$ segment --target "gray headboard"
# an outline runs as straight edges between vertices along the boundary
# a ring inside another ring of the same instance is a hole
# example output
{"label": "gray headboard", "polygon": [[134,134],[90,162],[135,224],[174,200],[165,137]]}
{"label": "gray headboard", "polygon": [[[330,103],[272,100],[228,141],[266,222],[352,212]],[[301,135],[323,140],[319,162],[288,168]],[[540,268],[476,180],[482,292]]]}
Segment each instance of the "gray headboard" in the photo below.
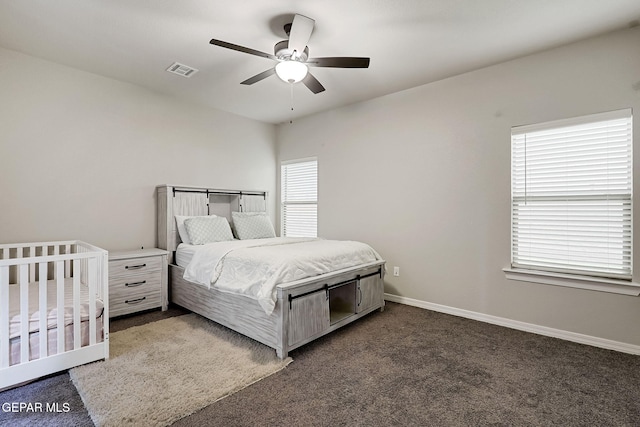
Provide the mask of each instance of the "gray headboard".
{"label": "gray headboard", "polygon": [[244,212],[259,211],[266,211],[267,201],[267,191],[226,190],[215,189],[204,187],[197,187],[161,185],[156,187],[157,205],[157,244],[159,248],[169,251],[169,262],[173,264],[173,253],[181,241],[176,226],[175,215],[216,215],[226,217],[232,224],[231,212],[238,211]]}

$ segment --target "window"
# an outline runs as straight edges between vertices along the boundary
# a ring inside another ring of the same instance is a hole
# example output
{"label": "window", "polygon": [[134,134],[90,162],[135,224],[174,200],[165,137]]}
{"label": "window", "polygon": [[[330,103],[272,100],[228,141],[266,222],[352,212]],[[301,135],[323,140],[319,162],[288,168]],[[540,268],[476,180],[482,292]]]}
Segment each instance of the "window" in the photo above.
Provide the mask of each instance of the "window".
{"label": "window", "polygon": [[317,159],[306,159],[290,162],[286,162],[281,165],[281,225],[282,235],[288,237],[317,237]]}
{"label": "window", "polygon": [[566,120],[512,128],[512,267],[552,272],[630,280],[632,275],[632,114],[629,109]]}

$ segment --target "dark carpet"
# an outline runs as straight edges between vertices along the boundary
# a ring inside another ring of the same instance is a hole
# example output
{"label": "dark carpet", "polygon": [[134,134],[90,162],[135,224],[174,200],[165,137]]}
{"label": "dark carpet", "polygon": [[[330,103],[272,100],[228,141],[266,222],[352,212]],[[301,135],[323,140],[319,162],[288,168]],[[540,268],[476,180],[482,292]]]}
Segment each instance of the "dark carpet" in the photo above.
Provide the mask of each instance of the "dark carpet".
{"label": "dark carpet", "polygon": [[[640,357],[601,349],[536,335],[403,305],[388,303],[384,312],[378,312],[290,353],[295,361],[285,369],[174,424],[180,426],[497,426],[640,426]],[[72,410],[59,414],[17,414],[0,412],[0,425],[92,425],[67,374],[62,374],[21,387],[0,393],[0,402],[67,402]],[[181,310],[175,308],[167,314],[156,312],[112,322],[112,330],[150,321],[169,315],[182,314]]]}

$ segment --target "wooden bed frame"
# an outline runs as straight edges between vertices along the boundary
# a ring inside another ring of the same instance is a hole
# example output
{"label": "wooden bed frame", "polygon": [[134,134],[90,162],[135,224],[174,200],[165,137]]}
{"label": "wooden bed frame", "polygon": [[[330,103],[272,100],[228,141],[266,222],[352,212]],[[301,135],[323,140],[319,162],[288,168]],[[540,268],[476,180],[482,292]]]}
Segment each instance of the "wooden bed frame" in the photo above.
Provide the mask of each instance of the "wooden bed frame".
{"label": "wooden bed frame", "polygon": [[[211,188],[162,185],[157,187],[157,200],[158,212],[157,227],[158,247],[169,251],[169,273],[170,301],[275,349],[279,358],[287,358],[288,352],[332,331],[356,320],[373,311],[385,309],[383,281],[385,272],[385,261],[381,260],[277,286],[277,299],[274,311],[268,316],[257,301],[246,296],[227,293],[187,281],[183,277],[184,269],[174,263],[175,250],[180,242],[174,215],[200,215],[204,212],[227,217],[231,223],[231,211],[265,210],[267,193],[259,191],[216,190]],[[175,202],[176,193],[205,193],[208,206],[186,206]],[[261,198],[265,200],[263,204],[252,202],[248,204],[248,198]]]}

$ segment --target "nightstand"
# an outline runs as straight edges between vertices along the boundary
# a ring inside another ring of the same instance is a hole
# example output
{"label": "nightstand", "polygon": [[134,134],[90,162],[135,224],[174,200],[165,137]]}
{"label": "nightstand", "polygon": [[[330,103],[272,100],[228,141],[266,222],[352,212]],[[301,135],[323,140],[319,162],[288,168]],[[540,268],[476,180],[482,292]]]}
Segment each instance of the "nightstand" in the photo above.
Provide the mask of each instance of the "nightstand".
{"label": "nightstand", "polygon": [[163,250],[154,248],[128,251],[109,252],[109,317],[114,317],[160,307],[163,311],[167,309],[168,303],[167,257],[168,253]]}

